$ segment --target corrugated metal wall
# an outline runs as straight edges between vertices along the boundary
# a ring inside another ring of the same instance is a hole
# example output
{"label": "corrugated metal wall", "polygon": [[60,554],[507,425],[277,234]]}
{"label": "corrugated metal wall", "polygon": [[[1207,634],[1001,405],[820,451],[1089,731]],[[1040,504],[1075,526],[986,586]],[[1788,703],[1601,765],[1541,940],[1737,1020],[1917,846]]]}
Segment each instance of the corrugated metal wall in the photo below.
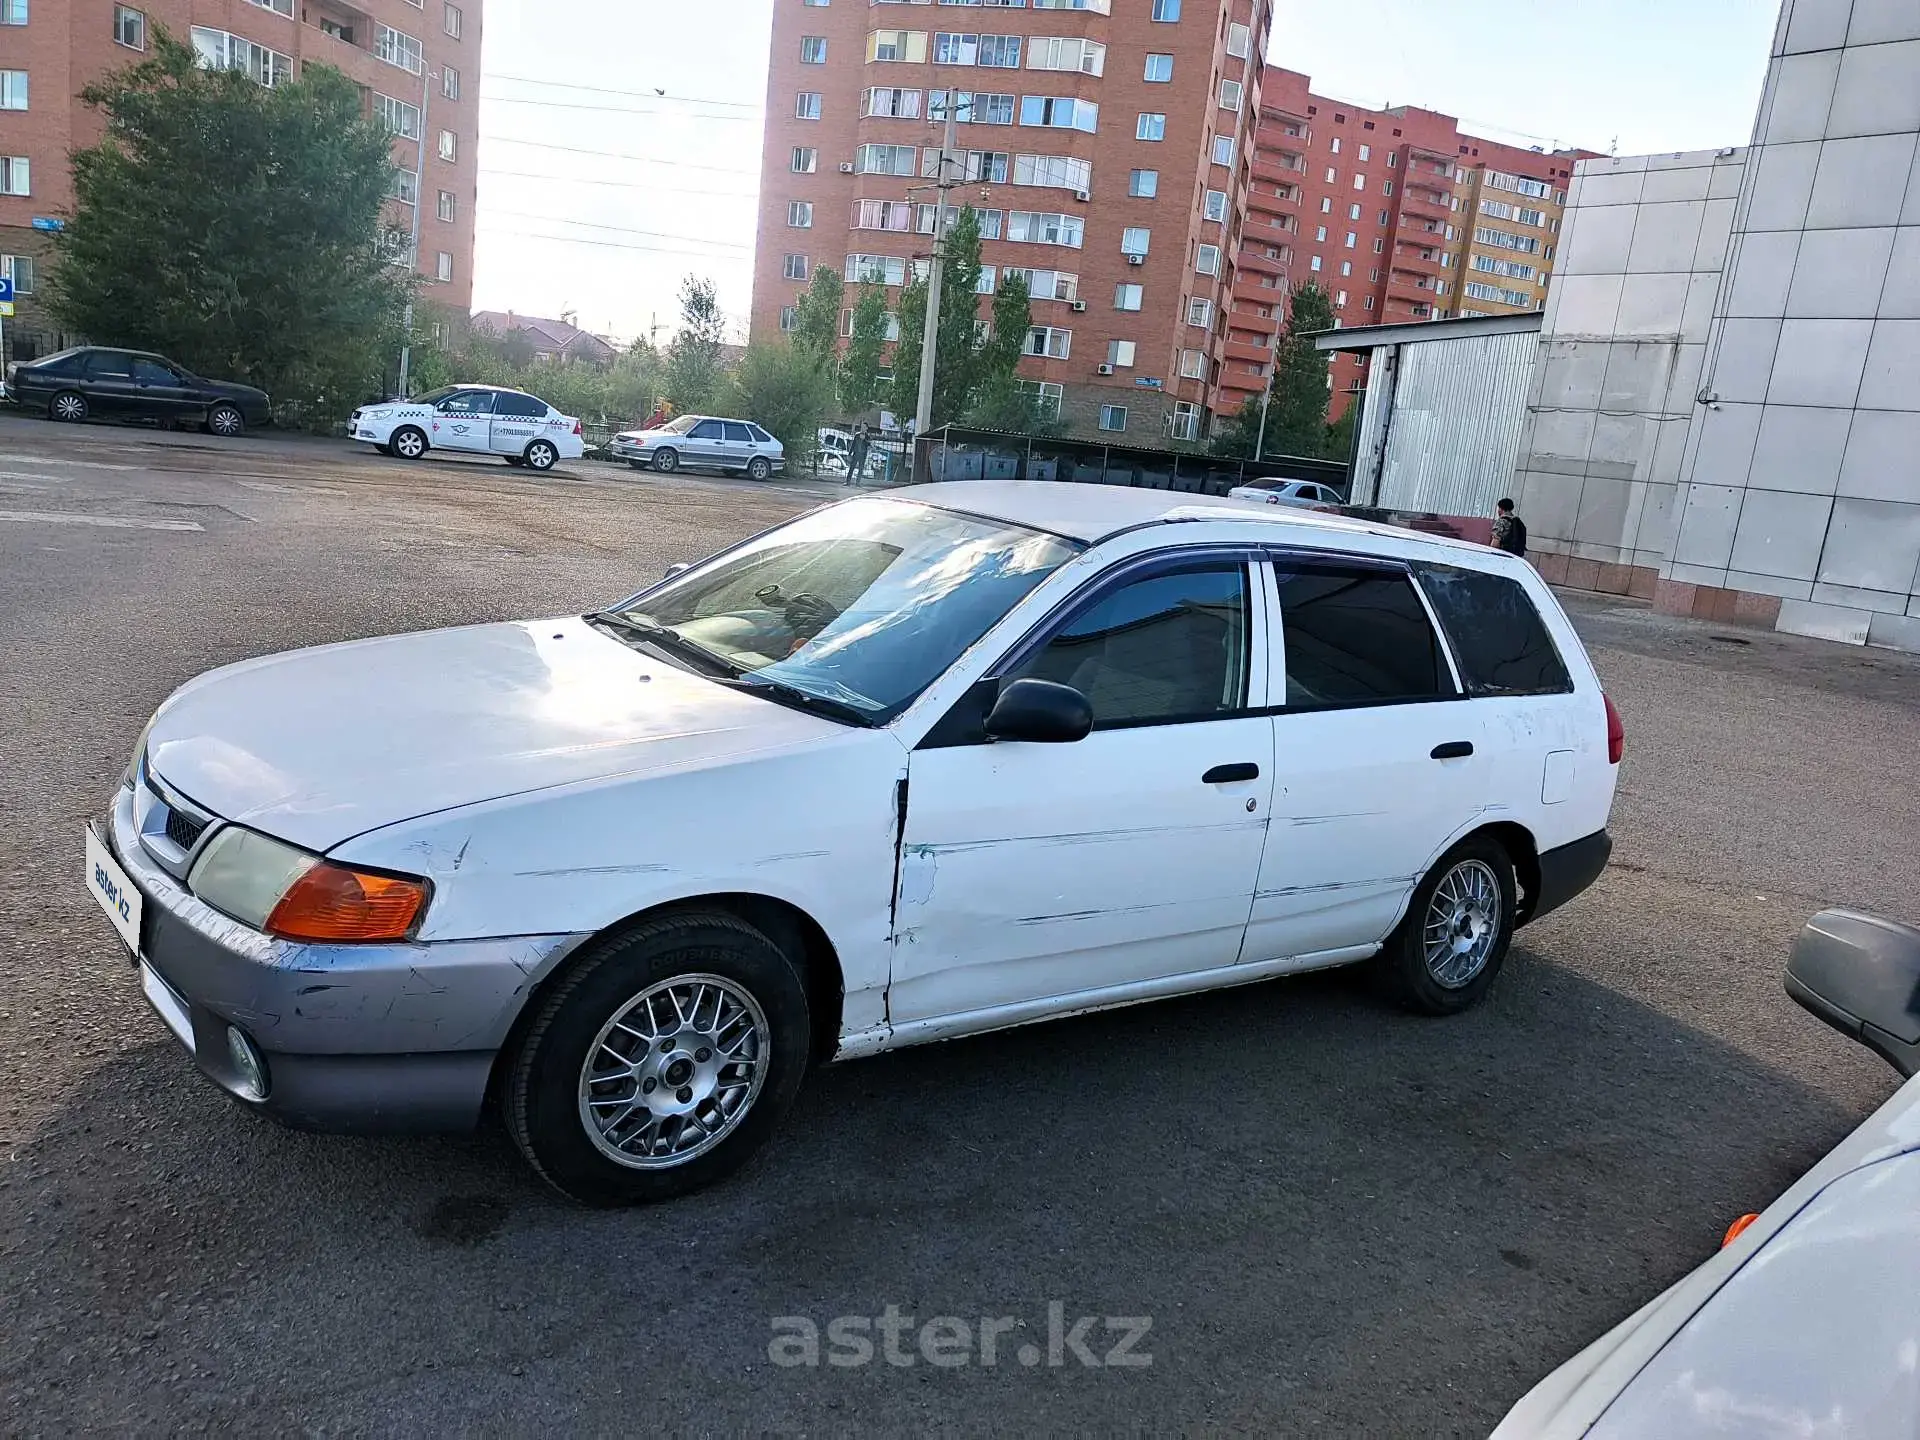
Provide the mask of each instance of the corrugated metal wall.
{"label": "corrugated metal wall", "polygon": [[[1364,489],[1372,460],[1378,466],[1373,504],[1390,509],[1457,515],[1483,515],[1512,487],[1539,335],[1530,332],[1402,343],[1391,367],[1384,351],[1376,351],[1355,490]],[[1376,404],[1375,377],[1383,390],[1391,388],[1391,405]],[[1384,459],[1377,458],[1384,433]]]}

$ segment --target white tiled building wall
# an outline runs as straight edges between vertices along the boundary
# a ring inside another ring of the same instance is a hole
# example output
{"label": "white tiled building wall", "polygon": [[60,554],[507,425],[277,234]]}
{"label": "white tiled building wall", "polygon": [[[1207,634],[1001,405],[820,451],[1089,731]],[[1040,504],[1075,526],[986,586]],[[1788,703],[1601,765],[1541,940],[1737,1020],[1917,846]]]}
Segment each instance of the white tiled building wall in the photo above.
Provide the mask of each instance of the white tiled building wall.
{"label": "white tiled building wall", "polygon": [[[1726,276],[1706,343],[1700,381],[1705,402],[1688,430],[1666,579],[1783,597],[1779,629],[1920,649],[1920,265],[1920,0],[1785,0],[1734,224]],[[1557,275],[1564,317],[1570,282]]]}

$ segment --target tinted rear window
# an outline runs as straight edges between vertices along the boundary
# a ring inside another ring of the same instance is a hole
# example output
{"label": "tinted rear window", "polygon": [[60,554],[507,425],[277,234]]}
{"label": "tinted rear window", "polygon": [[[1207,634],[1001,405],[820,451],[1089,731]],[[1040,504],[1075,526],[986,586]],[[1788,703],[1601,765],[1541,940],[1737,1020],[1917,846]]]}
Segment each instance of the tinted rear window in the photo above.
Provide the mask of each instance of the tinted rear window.
{"label": "tinted rear window", "polygon": [[1500,575],[1434,564],[1421,564],[1414,567],[1451,644],[1468,694],[1477,696],[1526,695],[1571,692],[1572,679],[1531,598],[1517,581]]}
{"label": "tinted rear window", "polygon": [[1410,580],[1396,572],[1295,568],[1275,563],[1282,613],[1288,709],[1313,709],[1449,698],[1454,694],[1431,624]]}
{"label": "tinted rear window", "polygon": [[496,393],[495,415],[529,418],[545,418],[548,412],[547,403],[531,396],[502,391]]}

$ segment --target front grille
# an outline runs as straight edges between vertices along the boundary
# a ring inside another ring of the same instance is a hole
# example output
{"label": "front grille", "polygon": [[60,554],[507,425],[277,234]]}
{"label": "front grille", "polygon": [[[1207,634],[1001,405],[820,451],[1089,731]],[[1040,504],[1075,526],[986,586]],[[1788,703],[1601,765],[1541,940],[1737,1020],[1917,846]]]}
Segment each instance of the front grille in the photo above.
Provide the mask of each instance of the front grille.
{"label": "front grille", "polygon": [[168,840],[183,852],[191,850],[207,827],[207,821],[196,819],[170,807],[166,818],[165,831]]}

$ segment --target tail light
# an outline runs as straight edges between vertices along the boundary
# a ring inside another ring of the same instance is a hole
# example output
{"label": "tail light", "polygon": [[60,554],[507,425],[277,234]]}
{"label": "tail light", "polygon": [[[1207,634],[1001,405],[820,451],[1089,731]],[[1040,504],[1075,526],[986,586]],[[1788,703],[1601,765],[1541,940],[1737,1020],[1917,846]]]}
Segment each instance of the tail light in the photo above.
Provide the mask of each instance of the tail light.
{"label": "tail light", "polygon": [[576,436],[582,435],[582,425],[580,420],[577,418],[573,421],[572,434]]}
{"label": "tail light", "polygon": [[1616,765],[1622,761],[1624,747],[1624,728],[1620,715],[1610,698],[1603,694],[1607,727],[1607,739],[1609,763]]}

